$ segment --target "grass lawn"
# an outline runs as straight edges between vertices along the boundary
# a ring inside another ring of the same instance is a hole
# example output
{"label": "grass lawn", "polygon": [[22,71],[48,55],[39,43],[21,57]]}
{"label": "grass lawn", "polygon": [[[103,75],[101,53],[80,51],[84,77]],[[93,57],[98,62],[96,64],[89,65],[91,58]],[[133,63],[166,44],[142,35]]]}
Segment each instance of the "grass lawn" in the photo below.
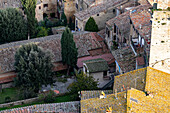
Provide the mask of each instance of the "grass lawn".
{"label": "grass lawn", "polygon": [[[71,96],[73,95],[67,94],[64,95],[56,97],[56,99],[53,103],[67,102],[70,101],[77,101],[73,99],[72,98]],[[27,106],[38,104],[45,104],[44,101],[37,101],[39,102],[34,102],[29,104],[19,105],[18,105],[11,107],[0,108],[0,111],[3,110],[15,108]]]}
{"label": "grass lawn", "polygon": [[16,88],[6,88],[5,90],[4,88],[0,94],[0,104],[5,103],[5,99],[6,97],[10,97],[11,99],[11,101],[15,101],[19,100],[18,91],[18,89]]}

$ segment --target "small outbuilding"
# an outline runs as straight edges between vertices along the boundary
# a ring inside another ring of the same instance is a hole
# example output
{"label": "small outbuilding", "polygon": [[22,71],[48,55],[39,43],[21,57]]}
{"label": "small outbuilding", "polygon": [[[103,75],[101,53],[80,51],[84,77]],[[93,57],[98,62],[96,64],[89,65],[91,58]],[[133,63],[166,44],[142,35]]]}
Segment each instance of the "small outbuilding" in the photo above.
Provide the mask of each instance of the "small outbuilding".
{"label": "small outbuilding", "polygon": [[107,61],[101,58],[97,59],[83,61],[83,72],[89,76],[92,76],[96,79],[94,80],[98,80],[99,82],[99,83],[98,87],[100,88],[107,84],[110,80],[109,69],[109,65],[108,67]]}

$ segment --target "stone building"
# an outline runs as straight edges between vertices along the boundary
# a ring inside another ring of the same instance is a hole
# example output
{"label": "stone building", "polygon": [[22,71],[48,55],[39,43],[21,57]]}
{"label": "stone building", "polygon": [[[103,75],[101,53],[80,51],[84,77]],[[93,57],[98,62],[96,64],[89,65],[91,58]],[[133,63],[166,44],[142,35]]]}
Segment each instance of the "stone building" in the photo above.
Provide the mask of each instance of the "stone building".
{"label": "stone building", "polygon": [[75,0],[76,6],[76,12],[78,12],[86,9],[95,5],[102,4],[105,2],[107,2],[107,0]]}
{"label": "stone building", "polygon": [[0,0],[0,9],[9,8],[9,7],[14,8],[22,8],[22,5],[20,0]]}
{"label": "stone building", "polygon": [[80,11],[76,13],[75,14],[75,26],[76,30],[80,30],[83,31],[85,27],[86,22],[87,22],[90,17],[93,17],[97,24],[99,29],[100,30],[104,28],[105,28],[105,22],[112,18],[116,16],[116,13],[115,8],[127,2],[127,0],[123,1],[125,0],[119,0],[115,1],[111,0],[108,0],[106,3],[94,5],[93,7],[90,7],[82,11]]}
{"label": "stone building", "polygon": [[[130,26],[131,24],[130,31],[130,36],[129,36],[131,43],[135,50],[136,52],[137,50],[139,54],[142,54],[144,56],[146,65],[147,67],[149,64],[150,47],[151,37],[151,31],[152,27],[151,20],[152,12],[148,10],[150,9],[148,8],[152,8],[150,7],[152,6],[148,5],[146,6],[142,8],[142,7],[138,9],[134,9],[130,11]],[[143,50],[139,52],[141,53],[139,53],[138,49]]]}
{"label": "stone building", "polygon": [[71,19],[74,20],[75,8],[75,0],[65,0],[64,5],[64,12],[67,18],[67,22],[69,22],[69,18],[73,18]]}
{"label": "stone building", "polygon": [[[135,113],[140,112],[145,113],[160,112],[169,113],[170,111],[169,106],[170,100],[169,102],[170,96],[170,92],[169,94],[170,86],[169,82],[170,76],[170,74],[166,73],[150,67],[146,67],[148,68],[144,68],[132,71],[115,77],[114,81],[113,94],[107,92],[110,92],[105,90],[102,92],[105,92],[105,98],[100,99],[99,96],[99,91],[83,91],[83,100],[82,98],[80,102],[81,104],[81,113],[93,112],[94,113],[106,113],[109,107],[112,113],[122,112],[120,113],[130,113],[134,112]],[[102,91],[103,90],[101,90],[100,95]]]}
{"label": "stone building", "polygon": [[114,50],[112,52],[113,57],[114,55],[116,65],[116,69],[114,70],[116,70],[116,74],[121,74],[137,69],[136,62],[136,55],[133,50],[130,46],[126,47],[120,49]]}
{"label": "stone building", "polygon": [[[131,27],[132,27],[130,22],[130,18],[129,18],[131,14],[136,12],[138,10],[148,10],[149,7],[151,7],[151,5],[147,4],[143,5],[140,5],[136,7],[133,7],[123,13],[119,15],[114,18],[113,18],[106,22],[106,26],[105,28],[106,32],[105,39],[109,47],[113,46],[113,41],[117,43],[118,43],[119,48],[124,47],[131,44],[131,40],[130,35],[131,35],[136,32],[135,31],[131,31]],[[145,24],[146,24],[146,21],[142,22]],[[139,16],[134,16],[134,17],[138,17]],[[139,19],[141,17],[137,18]],[[147,21],[148,23],[149,21],[149,20]],[[136,21],[138,21],[137,19]]]}
{"label": "stone building", "polygon": [[[5,85],[4,84],[3,88],[12,84],[8,84],[9,83],[13,81],[13,79],[16,75],[16,73],[14,73],[15,68],[14,67],[15,57],[15,53],[18,48],[23,45],[31,43],[34,43],[46,50],[48,49],[49,50],[54,54],[54,56],[52,60],[54,65],[54,71],[58,71],[67,69],[67,66],[62,64],[61,47],[61,34],[57,34],[59,35],[53,35],[45,37],[27,40],[9,43],[0,45],[0,84],[8,83]],[[75,44],[76,42],[76,46],[78,49],[78,59],[80,58],[87,57],[89,56],[89,60],[95,58],[95,56],[102,56],[103,59],[107,59],[108,64],[110,64],[114,61],[111,61],[114,59],[110,52],[107,48],[107,45],[101,41],[99,41],[100,37],[97,33],[81,32],[76,32],[74,33],[73,33]],[[81,60],[78,60],[79,61],[77,65],[79,66],[79,63],[81,66]],[[104,56],[101,55],[103,55],[104,53]]]}
{"label": "stone building", "polygon": [[99,58],[100,59],[95,59],[83,61],[83,72],[89,76],[93,76],[96,81],[97,81],[98,79],[99,83],[98,87],[101,88],[105,85],[110,81],[109,79],[111,78],[109,74],[109,67],[107,63],[108,62],[103,59]]}
{"label": "stone building", "polygon": [[154,11],[152,22],[152,33],[151,40],[150,55],[149,66],[164,71],[168,73],[170,73],[170,11]]}
{"label": "stone building", "polygon": [[48,18],[56,18],[57,16],[57,0],[37,0],[37,3],[35,11],[36,13],[36,17],[38,21],[40,21],[47,17]]}
{"label": "stone building", "polygon": [[166,8],[170,7],[170,1],[168,0],[148,0],[150,4],[154,6],[155,8],[155,6],[159,9],[168,9]]}

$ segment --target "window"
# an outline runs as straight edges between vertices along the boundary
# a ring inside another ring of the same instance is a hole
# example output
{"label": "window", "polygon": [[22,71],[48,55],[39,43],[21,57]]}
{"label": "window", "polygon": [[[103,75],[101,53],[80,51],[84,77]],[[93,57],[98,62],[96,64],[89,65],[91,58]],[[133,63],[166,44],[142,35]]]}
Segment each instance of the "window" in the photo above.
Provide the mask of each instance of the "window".
{"label": "window", "polygon": [[49,16],[45,13],[44,12],[43,17],[44,19],[48,17]]}
{"label": "window", "polygon": [[76,7],[78,10],[78,4],[76,2]]}
{"label": "window", "polygon": [[55,18],[55,13],[52,13],[50,14],[51,18]]}
{"label": "window", "polygon": [[41,6],[39,6],[39,9],[41,9]]}
{"label": "window", "polygon": [[99,14],[96,15],[99,16]]}
{"label": "window", "polygon": [[104,71],[103,73],[103,77],[106,77],[107,75],[107,71]]}
{"label": "window", "polygon": [[49,6],[48,5],[48,4],[44,4],[44,8]]}
{"label": "window", "polygon": [[78,25],[78,21],[76,19],[76,27]]}
{"label": "window", "polygon": [[110,31],[108,29],[108,37],[110,37]]}
{"label": "window", "polygon": [[115,9],[113,9],[113,13],[115,13]]}

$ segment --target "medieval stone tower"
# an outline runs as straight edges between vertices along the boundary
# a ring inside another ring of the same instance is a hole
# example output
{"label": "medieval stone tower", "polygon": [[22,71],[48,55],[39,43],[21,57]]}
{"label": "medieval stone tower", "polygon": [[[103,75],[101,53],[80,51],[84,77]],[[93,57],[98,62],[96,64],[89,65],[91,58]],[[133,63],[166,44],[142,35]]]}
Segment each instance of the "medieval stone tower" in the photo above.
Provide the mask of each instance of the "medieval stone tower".
{"label": "medieval stone tower", "polygon": [[65,0],[64,5],[64,12],[67,18],[68,23],[69,22],[69,18],[75,18],[73,16],[75,12],[75,0]]}

